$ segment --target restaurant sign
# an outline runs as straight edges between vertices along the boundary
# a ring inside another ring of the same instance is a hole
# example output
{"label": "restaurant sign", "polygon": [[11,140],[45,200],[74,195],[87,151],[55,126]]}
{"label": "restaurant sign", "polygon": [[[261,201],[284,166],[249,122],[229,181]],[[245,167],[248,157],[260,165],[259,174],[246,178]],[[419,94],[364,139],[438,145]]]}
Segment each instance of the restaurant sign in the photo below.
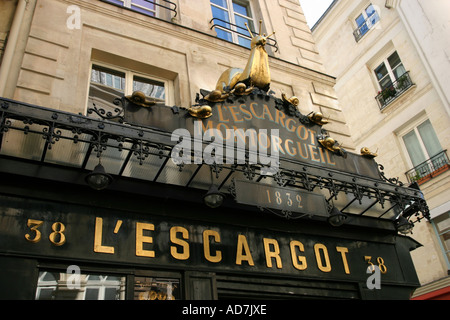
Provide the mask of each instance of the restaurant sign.
{"label": "restaurant sign", "polygon": [[381,242],[347,238],[334,238],[325,230],[296,231],[291,229],[282,231],[263,228],[238,226],[230,224],[192,221],[187,219],[160,217],[150,210],[146,215],[112,210],[103,210],[86,206],[64,205],[28,199],[22,199],[2,196],[0,212],[0,253],[15,254],[54,259],[76,261],[81,264],[85,261],[118,264],[130,264],[137,267],[170,268],[186,270],[201,270],[211,272],[228,272],[282,274],[303,277],[319,277],[323,279],[335,279],[361,281],[367,278],[368,267],[378,266],[384,280],[396,283],[404,281],[398,245],[401,241],[394,239]]}
{"label": "restaurant sign", "polygon": [[[211,102],[201,98],[197,98],[197,105],[188,110],[156,104],[148,108],[134,103],[130,99],[124,98],[125,119],[127,123],[148,127],[172,133],[172,141],[178,143],[174,151],[181,151],[182,157],[177,153],[172,153],[172,158],[182,161],[186,164],[199,163],[210,158],[213,152],[214,161],[219,164],[232,164],[239,160],[239,150],[260,156],[258,160],[269,158],[263,164],[273,165],[275,156],[279,160],[293,161],[378,179],[380,178],[378,166],[370,154],[358,155],[345,150],[322,128],[327,122],[320,113],[312,113],[308,116],[302,115],[296,106],[286,98],[280,99],[259,89],[253,89],[251,93],[244,95],[230,94],[221,102]],[[207,117],[198,116],[193,110],[207,109]],[[198,157],[190,157],[191,152]],[[207,92],[201,92],[205,96]]]}

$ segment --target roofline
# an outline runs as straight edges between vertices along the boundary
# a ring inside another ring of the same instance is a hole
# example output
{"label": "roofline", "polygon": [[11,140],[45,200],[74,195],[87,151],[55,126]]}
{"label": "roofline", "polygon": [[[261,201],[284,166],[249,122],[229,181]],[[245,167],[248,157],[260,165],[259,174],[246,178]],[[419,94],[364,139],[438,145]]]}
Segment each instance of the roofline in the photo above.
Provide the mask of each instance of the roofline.
{"label": "roofline", "polygon": [[324,13],[314,25],[311,29],[312,33],[318,25],[322,21],[335,5],[339,0],[334,0],[330,5],[326,11]]}

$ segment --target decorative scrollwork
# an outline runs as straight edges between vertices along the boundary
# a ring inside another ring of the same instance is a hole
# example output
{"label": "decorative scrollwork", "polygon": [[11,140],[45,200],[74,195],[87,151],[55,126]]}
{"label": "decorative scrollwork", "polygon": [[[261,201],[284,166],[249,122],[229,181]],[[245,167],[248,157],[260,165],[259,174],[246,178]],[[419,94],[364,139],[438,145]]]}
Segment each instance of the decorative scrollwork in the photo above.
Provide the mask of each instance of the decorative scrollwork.
{"label": "decorative scrollwork", "polygon": [[120,123],[124,123],[124,105],[123,98],[116,98],[113,102],[114,105],[118,106],[116,109],[115,107],[113,111],[107,111],[103,108],[98,108],[95,103],[91,103],[93,104],[93,108],[89,108],[87,111],[88,115],[94,113],[101,117],[102,119],[112,121],[117,121]]}
{"label": "decorative scrollwork", "polygon": [[400,181],[399,177],[395,178],[392,178],[388,179],[385,174],[384,171],[384,166],[380,164],[379,165],[379,169],[380,177],[385,181],[393,185],[399,186],[400,187],[404,186],[403,182]]}

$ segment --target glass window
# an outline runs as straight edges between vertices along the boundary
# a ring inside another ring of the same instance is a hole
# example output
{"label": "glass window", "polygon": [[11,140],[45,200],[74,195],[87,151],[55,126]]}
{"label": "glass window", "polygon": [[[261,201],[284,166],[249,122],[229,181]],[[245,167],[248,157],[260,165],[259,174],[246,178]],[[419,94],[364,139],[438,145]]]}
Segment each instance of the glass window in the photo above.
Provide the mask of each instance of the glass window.
{"label": "glass window", "polygon": [[158,102],[167,104],[167,84],[166,82],[140,76],[136,75],[131,71],[108,68],[94,64],[92,68],[89,92],[88,109],[96,107],[112,113],[117,114],[114,110],[118,107],[114,103],[114,99],[130,95],[136,91],[142,91],[147,96],[153,98]]}
{"label": "glass window", "polygon": [[446,213],[441,215],[434,219],[433,218],[433,223],[435,227],[438,237],[440,241],[443,252],[447,261],[447,266],[450,271],[450,213],[448,212]]}
{"label": "glass window", "polygon": [[412,164],[416,170],[418,175],[422,177],[438,169],[439,169],[433,161],[426,161],[431,159],[443,151],[435,131],[430,121],[426,120],[412,130],[405,134],[402,138]]}
{"label": "glass window", "polygon": [[104,0],[106,1],[129,8],[144,14],[151,16],[156,16],[156,8],[154,2],[155,1],[139,0]]}
{"label": "glass window", "polygon": [[250,29],[254,29],[253,20],[249,3],[248,1],[222,0],[211,0],[211,5],[215,28],[218,37],[224,40],[236,43],[249,48],[251,44],[251,37],[245,25],[247,23]]}
{"label": "glass window", "polygon": [[405,75],[406,71],[400,58],[397,52],[395,52],[391,55],[376,68],[375,71],[381,90],[391,87],[394,82],[398,80]]}
{"label": "glass window", "polygon": [[36,295],[36,300],[125,300],[125,290],[126,282],[125,277],[120,276],[87,274],[80,274],[78,285],[74,285],[69,277],[74,275],[65,273],[46,271],[40,271],[38,281]]}
{"label": "glass window", "polygon": [[135,277],[134,290],[134,300],[180,300],[181,297],[180,292],[180,284],[178,279],[169,279],[146,277]]}
{"label": "glass window", "polygon": [[355,20],[356,22],[357,29],[354,33],[356,40],[358,41],[380,20],[379,15],[375,8],[371,3],[361,14],[359,14]]}

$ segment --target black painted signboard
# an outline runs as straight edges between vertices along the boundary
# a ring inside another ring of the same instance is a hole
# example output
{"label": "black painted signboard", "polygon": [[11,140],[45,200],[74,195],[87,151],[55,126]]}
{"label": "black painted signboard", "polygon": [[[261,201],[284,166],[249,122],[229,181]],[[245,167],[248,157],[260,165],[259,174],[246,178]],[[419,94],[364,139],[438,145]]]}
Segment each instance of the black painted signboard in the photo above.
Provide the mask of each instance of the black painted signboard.
{"label": "black painted signboard", "polygon": [[235,180],[236,196],[235,200],[241,204],[257,206],[263,208],[268,208],[278,210],[285,212],[290,212],[290,215],[294,217],[301,217],[312,213],[316,216],[328,217],[329,215],[326,201],[323,195],[304,191],[304,190],[275,186],[247,181],[243,181]]}
{"label": "black painted signboard", "polygon": [[0,253],[57,259],[59,261],[94,262],[157,268],[165,268],[214,272],[238,272],[242,274],[273,274],[333,280],[365,281],[371,275],[367,273],[369,267],[378,266],[383,280],[392,283],[407,283],[411,281],[401,265],[408,262],[398,254],[409,255],[406,251],[402,253],[398,247],[399,240],[375,241],[347,238],[335,238],[327,231],[306,233],[256,228],[239,225],[196,221],[158,216],[150,207],[147,215],[76,205],[67,205],[20,198],[0,196]]}
{"label": "black painted signboard", "polygon": [[[225,142],[231,136],[226,130],[233,130],[237,133],[231,139],[239,140],[247,139],[247,147],[254,144],[267,149],[276,148],[281,160],[292,161],[364,176],[376,179],[380,178],[378,166],[374,160],[349,152],[345,152],[345,156],[339,155],[321,146],[317,139],[323,134],[322,126],[310,120],[307,116],[303,115],[293,106],[282,100],[258,90],[251,94],[242,96],[231,96],[221,102],[212,103],[201,100],[198,107],[211,107],[211,117],[201,119],[191,116],[187,110],[160,105],[156,105],[149,107],[138,106],[124,99],[125,121],[131,124],[152,128],[170,133],[180,129],[187,130],[193,141],[202,141],[206,132],[211,129],[220,131]],[[254,130],[253,134],[243,135],[247,130]],[[276,129],[279,135],[273,135]]]}

